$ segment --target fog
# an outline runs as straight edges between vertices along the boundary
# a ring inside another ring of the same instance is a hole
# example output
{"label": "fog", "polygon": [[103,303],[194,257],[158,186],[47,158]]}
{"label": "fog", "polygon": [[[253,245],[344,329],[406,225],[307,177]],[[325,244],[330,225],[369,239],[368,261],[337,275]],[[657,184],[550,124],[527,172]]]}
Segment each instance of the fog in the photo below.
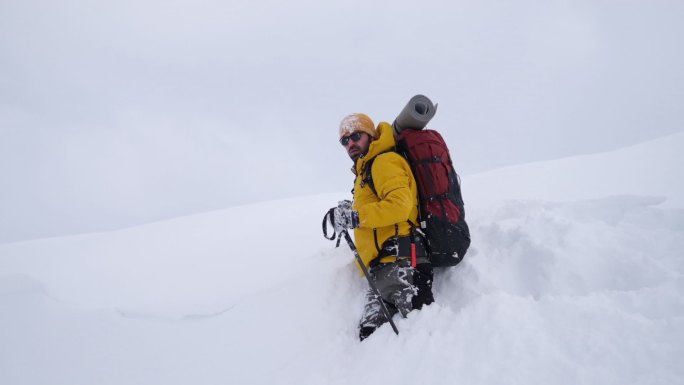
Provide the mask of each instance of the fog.
{"label": "fog", "polygon": [[365,112],[377,121],[393,119],[412,95],[422,92],[440,105],[431,126],[444,134],[460,173],[466,175],[509,165],[611,150],[684,130],[684,55],[680,47],[684,3],[672,1],[458,1],[379,1],[369,4],[359,1],[224,2],[216,1],[123,1],[108,3],[66,0],[61,2],[8,0],[0,2],[0,243],[50,236],[108,230],[176,216],[269,199],[351,189],[350,161],[337,142],[337,124],[350,112]]}

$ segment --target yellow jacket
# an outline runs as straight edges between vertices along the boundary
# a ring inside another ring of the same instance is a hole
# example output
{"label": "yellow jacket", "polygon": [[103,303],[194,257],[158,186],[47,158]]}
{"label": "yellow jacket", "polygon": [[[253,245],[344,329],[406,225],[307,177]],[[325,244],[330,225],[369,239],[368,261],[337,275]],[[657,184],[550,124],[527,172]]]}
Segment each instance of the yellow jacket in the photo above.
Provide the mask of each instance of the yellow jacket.
{"label": "yellow jacket", "polygon": [[[409,165],[403,157],[394,151],[395,141],[391,125],[382,121],[378,126],[379,138],[371,142],[367,154],[359,158],[352,170],[355,174],[353,209],[358,211],[359,217],[359,228],[354,229],[355,242],[361,258],[366,266],[378,256],[379,248],[388,239],[397,235],[395,224],[398,224],[398,235],[409,235],[411,230],[408,220],[415,224],[418,216],[418,196],[416,183]],[[363,183],[365,166],[373,157],[372,175],[377,196],[367,184]],[[392,262],[394,257],[384,257],[382,262]],[[377,247],[373,232],[377,231]]]}

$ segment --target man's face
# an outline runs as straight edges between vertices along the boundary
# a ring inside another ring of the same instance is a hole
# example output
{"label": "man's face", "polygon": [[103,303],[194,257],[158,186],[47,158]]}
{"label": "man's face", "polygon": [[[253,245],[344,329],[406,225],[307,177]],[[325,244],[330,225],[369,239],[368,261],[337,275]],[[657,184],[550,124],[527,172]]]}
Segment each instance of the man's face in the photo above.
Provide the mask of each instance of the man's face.
{"label": "man's face", "polygon": [[368,151],[371,141],[371,136],[366,133],[360,131],[356,131],[351,134],[343,137],[340,140],[340,142],[344,147],[351,159],[355,162],[360,156],[365,155]]}

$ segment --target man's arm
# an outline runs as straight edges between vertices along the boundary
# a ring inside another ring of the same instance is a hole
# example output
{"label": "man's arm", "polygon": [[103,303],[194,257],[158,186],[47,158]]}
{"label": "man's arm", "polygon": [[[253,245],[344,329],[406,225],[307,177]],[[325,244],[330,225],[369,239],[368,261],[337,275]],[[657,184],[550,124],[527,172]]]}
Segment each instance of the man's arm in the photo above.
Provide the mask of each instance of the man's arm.
{"label": "man's arm", "polygon": [[372,176],[375,188],[380,202],[370,203],[358,208],[360,227],[373,228],[383,227],[408,220],[414,205],[411,192],[410,183],[411,178],[410,169],[405,159],[396,153],[392,152],[378,156],[373,163],[372,170]]}

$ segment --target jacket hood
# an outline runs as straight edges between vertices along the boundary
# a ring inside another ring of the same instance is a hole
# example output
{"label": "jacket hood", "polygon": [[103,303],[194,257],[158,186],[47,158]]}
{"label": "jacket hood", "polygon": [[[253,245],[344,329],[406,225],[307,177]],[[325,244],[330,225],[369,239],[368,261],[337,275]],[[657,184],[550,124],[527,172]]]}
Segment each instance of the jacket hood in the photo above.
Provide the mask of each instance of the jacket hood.
{"label": "jacket hood", "polygon": [[392,126],[386,122],[380,122],[378,125],[377,130],[379,134],[378,138],[372,141],[370,145],[367,153],[358,159],[352,171],[357,175],[362,172],[367,161],[382,153],[395,149],[396,143]]}

